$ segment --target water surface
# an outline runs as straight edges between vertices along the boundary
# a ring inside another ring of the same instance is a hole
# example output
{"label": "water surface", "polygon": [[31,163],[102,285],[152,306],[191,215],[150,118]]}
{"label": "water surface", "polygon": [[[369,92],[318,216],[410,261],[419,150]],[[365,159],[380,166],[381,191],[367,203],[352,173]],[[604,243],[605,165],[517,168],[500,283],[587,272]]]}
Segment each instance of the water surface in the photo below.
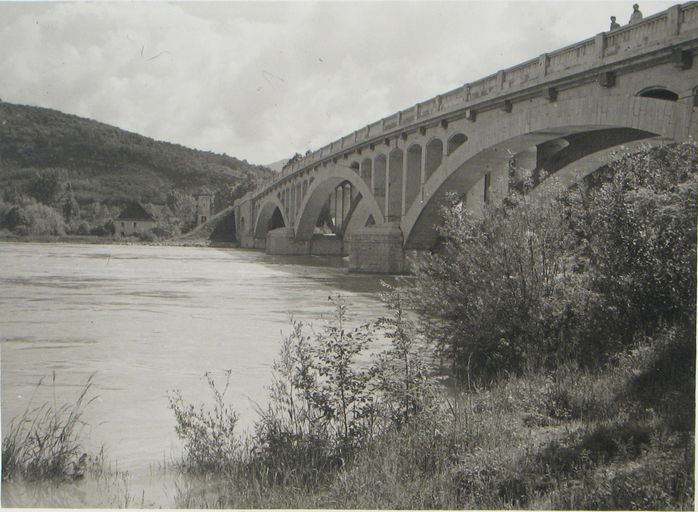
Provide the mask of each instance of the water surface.
{"label": "water surface", "polygon": [[[158,474],[157,467],[177,457],[182,449],[175,435],[173,415],[168,408],[167,392],[179,388],[187,401],[210,401],[204,374],[211,371],[223,384],[225,370],[232,370],[228,397],[241,415],[242,428],[252,427],[255,404],[264,404],[273,360],[278,352],[282,332],[288,332],[288,315],[318,323],[331,312],[327,297],[339,290],[351,303],[351,315],[360,320],[375,318],[382,309],[375,292],[381,287],[376,276],[348,274],[341,259],[271,257],[258,252],[230,249],[105,245],[2,243],[0,249],[0,336],[2,429],[6,429],[11,419],[24,411],[31,399],[36,404],[55,400],[58,404],[75,399],[90,375],[94,374],[96,400],[86,409],[87,432],[92,451],[104,446],[110,460],[129,471],[131,487],[142,487],[146,505],[172,507],[171,490]],[[22,505],[26,503],[7,503],[7,496],[17,496],[11,486],[3,485],[3,506]],[[36,384],[42,376],[47,384],[36,390]],[[50,507],[61,503],[33,503]],[[55,371],[56,385],[49,385]]]}

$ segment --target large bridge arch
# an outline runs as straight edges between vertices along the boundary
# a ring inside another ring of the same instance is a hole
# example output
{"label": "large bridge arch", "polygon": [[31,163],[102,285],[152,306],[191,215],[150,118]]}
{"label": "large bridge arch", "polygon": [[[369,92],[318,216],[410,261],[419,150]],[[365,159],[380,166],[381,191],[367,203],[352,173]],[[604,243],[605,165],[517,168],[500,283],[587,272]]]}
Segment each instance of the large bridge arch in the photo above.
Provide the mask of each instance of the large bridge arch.
{"label": "large bridge arch", "polygon": [[[297,219],[296,240],[312,240],[315,225],[322,209],[329,195],[336,187],[345,182],[349,182],[361,197],[352,215],[360,215],[367,218],[372,215],[376,223],[384,223],[384,216],[377,202],[366,183],[358,174],[349,168],[331,167],[315,176],[300,207],[300,214]],[[349,220],[349,228],[357,224]]]}
{"label": "large bridge arch", "polygon": [[284,211],[284,207],[277,197],[273,195],[269,195],[265,200],[260,209],[259,207],[254,226],[254,238],[264,238],[269,230],[269,224],[276,210],[278,210],[283,220],[285,226],[289,226],[288,220]]}
{"label": "large bridge arch", "polygon": [[[471,130],[468,142],[462,145],[446,158],[426,181],[423,188],[424,201],[413,204],[402,219],[401,226],[405,242],[404,247],[410,249],[426,249],[431,247],[436,239],[435,226],[440,220],[439,210],[445,202],[447,191],[462,195],[466,193],[489,172],[501,170],[513,155],[526,149],[562,137],[605,129],[625,128],[637,131],[639,140],[683,140],[687,134],[695,133],[695,122],[690,105],[679,102],[671,102],[660,99],[630,96],[607,96],[603,97],[585,97],[547,103],[515,113],[501,114],[490,119],[478,118],[478,130]],[[579,158],[589,156],[582,154]]]}

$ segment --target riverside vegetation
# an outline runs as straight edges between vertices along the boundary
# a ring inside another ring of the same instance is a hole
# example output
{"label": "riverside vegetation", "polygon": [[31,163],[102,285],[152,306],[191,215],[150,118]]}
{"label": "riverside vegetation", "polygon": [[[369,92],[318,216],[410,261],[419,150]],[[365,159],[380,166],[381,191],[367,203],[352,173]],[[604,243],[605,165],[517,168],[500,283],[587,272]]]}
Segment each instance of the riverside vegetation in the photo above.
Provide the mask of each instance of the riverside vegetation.
{"label": "riverside vegetation", "polygon": [[[186,474],[210,480],[210,486],[178,489],[177,507],[206,507],[678,509],[694,509],[694,469],[696,262],[696,145],[686,142],[624,156],[571,190],[552,190],[543,198],[514,194],[501,205],[475,217],[456,197],[444,213],[441,248],[416,260],[413,275],[385,293],[389,313],[384,318],[352,328],[343,298],[331,297],[334,316],[320,329],[292,320],[274,369],[268,404],[261,408],[252,434],[238,432],[236,412],[226,399],[227,388],[208,376],[215,403],[212,408],[186,402],[180,391],[169,392],[170,405],[184,450],[179,468]],[[380,336],[385,339],[380,350],[373,341]],[[531,187],[526,176],[516,186]]]}

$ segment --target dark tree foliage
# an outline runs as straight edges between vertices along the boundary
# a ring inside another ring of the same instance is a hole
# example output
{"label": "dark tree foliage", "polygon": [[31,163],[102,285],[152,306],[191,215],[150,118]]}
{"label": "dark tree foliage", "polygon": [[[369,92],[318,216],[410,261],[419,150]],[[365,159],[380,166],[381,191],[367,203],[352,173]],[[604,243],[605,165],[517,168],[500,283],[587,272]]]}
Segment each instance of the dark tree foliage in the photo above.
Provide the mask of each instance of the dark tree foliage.
{"label": "dark tree foliage", "polygon": [[53,205],[63,193],[66,180],[66,174],[65,170],[59,169],[47,169],[42,171],[36,172],[27,185],[26,189],[26,193],[38,201],[46,205]]}

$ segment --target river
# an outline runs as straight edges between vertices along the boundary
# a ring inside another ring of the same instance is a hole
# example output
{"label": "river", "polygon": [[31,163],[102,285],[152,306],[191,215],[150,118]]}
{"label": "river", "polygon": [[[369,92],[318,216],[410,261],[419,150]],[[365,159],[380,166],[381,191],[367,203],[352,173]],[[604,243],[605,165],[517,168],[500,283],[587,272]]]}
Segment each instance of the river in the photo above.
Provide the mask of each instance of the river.
{"label": "river", "polygon": [[[232,372],[227,397],[241,415],[241,429],[250,429],[255,417],[255,406],[265,404],[272,365],[284,332],[289,331],[289,315],[318,324],[332,312],[327,297],[339,291],[350,302],[350,315],[361,321],[379,316],[382,307],[376,294],[380,287],[379,277],[347,273],[343,260],[314,257],[276,257],[239,249],[71,244],[1,243],[0,248],[0,336],[2,429],[5,433],[11,419],[22,413],[31,401],[34,406],[46,402],[65,403],[75,399],[90,375],[94,374],[93,401],[85,410],[87,448],[95,453],[103,446],[110,465],[128,472],[127,491],[141,500],[134,505],[172,507],[173,484],[162,470],[182,453],[174,428],[174,416],[168,408],[168,391],[180,389],[185,400],[196,403],[211,401],[204,374],[209,371],[223,385],[226,369]],[[76,505],[74,492],[40,495],[3,482],[3,506],[98,506],[102,503],[88,492]]]}

